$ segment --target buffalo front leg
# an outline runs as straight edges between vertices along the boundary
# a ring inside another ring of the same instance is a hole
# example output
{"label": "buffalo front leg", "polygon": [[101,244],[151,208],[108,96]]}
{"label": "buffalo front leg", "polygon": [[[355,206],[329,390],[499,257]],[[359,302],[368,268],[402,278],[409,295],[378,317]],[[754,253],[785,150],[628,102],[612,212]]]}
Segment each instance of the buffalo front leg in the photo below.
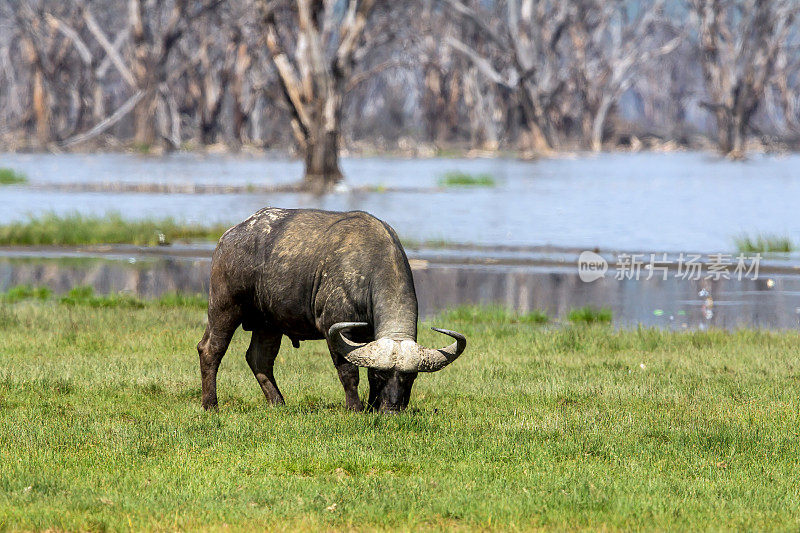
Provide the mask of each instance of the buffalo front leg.
{"label": "buffalo front leg", "polygon": [[345,401],[347,409],[354,411],[363,411],[363,406],[358,394],[359,374],[359,368],[334,352],[331,352],[334,364],[338,373],[339,378],[345,392]]}
{"label": "buffalo front leg", "polygon": [[273,373],[274,361],[279,351],[282,335],[262,329],[255,329],[252,334],[251,342],[246,354],[247,361],[267,400],[274,405],[285,405],[284,400],[277,386]]}

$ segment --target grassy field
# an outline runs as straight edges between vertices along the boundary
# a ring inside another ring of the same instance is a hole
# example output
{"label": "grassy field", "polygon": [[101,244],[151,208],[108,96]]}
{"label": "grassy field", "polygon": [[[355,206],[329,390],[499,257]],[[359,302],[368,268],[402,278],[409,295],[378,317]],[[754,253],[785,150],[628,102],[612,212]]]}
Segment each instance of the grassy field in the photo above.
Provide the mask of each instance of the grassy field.
{"label": "grassy field", "polygon": [[[196,344],[203,330],[204,313],[197,299],[172,297],[141,306],[119,298],[112,304],[77,290],[71,299],[21,293],[0,302],[0,529],[111,530],[144,529],[451,529],[798,529],[800,525],[800,399],[800,337],[797,333],[616,331],[607,325],[552,327],[531,316],[521,319],[500,312],[455,311],[436,324],[463,331],[469,338],[468,352],[444,371],[418,377],[408,412],[395,416],[345,412],[341,387],[322,342],[305,342],[298,351],[285,342],[276,366],[276,377],[288,402],[284,408],[268,408],[243,357],[249,338],[239,330],[220,371],[220,413],[204,413],[200,408]],[[444,338],[425,329],[421,342],[442,345]]]}

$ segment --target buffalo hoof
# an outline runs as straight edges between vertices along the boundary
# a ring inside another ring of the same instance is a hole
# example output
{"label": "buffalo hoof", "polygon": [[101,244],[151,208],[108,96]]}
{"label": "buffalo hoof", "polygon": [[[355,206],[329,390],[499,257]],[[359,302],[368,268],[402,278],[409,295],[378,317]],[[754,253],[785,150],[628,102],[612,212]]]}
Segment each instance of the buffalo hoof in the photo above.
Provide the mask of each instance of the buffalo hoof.
{"label": "buffalo hoof", "polygon": [[347,402],[346,405],[347,410],[355,412],[362,412],[363,410],[363,406],[360,400],[357,402]]}

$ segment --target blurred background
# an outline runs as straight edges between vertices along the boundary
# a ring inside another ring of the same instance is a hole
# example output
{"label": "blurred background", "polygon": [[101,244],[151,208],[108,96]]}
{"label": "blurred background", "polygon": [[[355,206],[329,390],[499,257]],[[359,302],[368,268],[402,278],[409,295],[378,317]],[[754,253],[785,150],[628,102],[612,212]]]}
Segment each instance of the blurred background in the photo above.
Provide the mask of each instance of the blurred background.
{"label": "blurred background", "polygon": [[[458,304],[495,304],[521,312],[540,310],[562,317],[575,307],[609,308],[618,323],[676,327],[735,326],[796,327],[800,316],[800,219],[795,212],[800,193],[800,52],[800,3],[792,0],[522,0],[300,1],[212,0],[4,0],[0,5],[0,281],[0,290],[23,283],[65,290],[82,283],[104,292],[124,290],[148,297],[169,290],[203,292],[209,252],[218,233],[264,206],[364,209],[389,222],[402,237],[413,260],[424,315]],[[658,254],[673,269],[681,253],[764,254],[761,279],[615,279],[614,268],[620,253]],[[592,249],[610,261],[609,274],[591,284],[578,280],[577,256]],[[62,259],[77,256],[100,261],[82,269]]]}

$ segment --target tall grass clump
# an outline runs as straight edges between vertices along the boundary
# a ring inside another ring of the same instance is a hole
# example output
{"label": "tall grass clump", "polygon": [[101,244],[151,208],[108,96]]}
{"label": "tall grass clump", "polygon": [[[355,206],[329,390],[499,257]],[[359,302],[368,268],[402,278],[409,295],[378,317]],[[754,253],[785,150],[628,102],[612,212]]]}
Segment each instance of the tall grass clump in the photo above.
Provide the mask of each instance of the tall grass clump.
{"label": "tall grass clump", "polygon": [[574,324],[597,324],[610,323],[612,320],[612,310],[608,308],[597,308],[590,306],[572,309],[568,314],[568,320]]}
{"label": "tall grass clump", "polygon": [[792,240],[788,237],[765,234],[760,234],[754,237],[747,235],[743,235],[736,237],[734,242],[739,252],[748,253],[787,253],[795,250],[795,246]]}
{"label": "tall grass clump", "polygon": [[60,298],[59,302],[65,305],[72,306],[105,307],[111,308],[116,307],[141,308],[145,307],[145,303],[134,296],[127,294],[121,293],[105,295],[96,295],[92,286],[79,286],[73,288],[65,295]]}
{"label": "tall grass clump", "polygon": [[0,303],[12,304],[32,300],[56,302],[68,306],[103,307],[122,307],[137,308],[152,307],[166,309],[176,309],[183,308],[195,310],[206,310],[208,303],[207,295],[201,294],[187,294],[176,292],[166,293],[155,299],[141,299],[131,294],[125,293],[97,294],[92,286],[84,285],[74,287],[65,294],[55,297],[50,287],[42,286],[35,287],[27,284],[11,287],[4,293],[0,293]]}
{"label": "tall grass clump", "polygon": [[178,241],[201,240],[217,240],[228,227],[220,224],[210,226],[181,223],[169,218],[158,220],[125,220],[118,214],[113,213],[102,216],[93,216],[77,214],[61,215],[50,213],[22,222],[14,222],[0,226],[0,245],[82,245],[105,244],[127,244],[150,246]]}
{"label": "tall grass clump", "polygon": [[19,285],[10,288],[4,293],[0,294],[0,300],[9,303],[16,303],[20,301],[33,299],[43,301],[48,300],[53,292],[47,287],[34,287],[30,285]]}
{"label": "tall grass clump", "polygon": [[8,168],[0,168],[0,185],[11,185],[24,184],[28,182],[27,177],[23,174],[12,169]]}
{"label": "tall grass clump", "polygon": [[495,180],[490,174],[484,173],[474,175],[459,171],[451,171],[443,175],[439,180],[440,187],[492,187],[496,184]]}

